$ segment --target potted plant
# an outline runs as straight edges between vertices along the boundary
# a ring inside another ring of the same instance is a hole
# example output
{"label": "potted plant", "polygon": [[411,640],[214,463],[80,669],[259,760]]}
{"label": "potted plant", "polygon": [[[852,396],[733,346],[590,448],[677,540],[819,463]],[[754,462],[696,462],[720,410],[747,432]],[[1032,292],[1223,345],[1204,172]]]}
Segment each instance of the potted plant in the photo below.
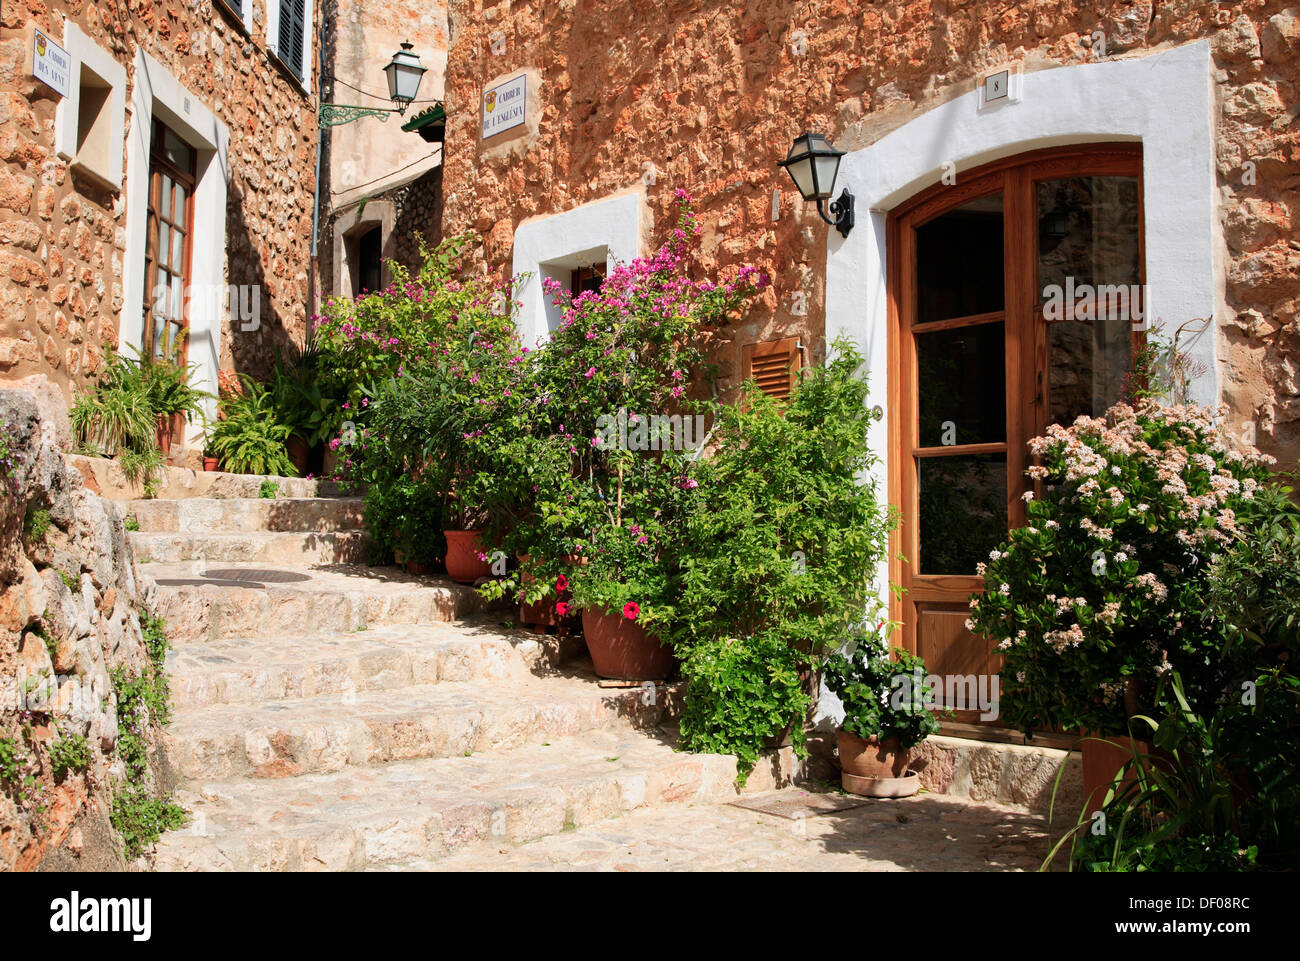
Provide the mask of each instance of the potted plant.
{"label": "potted plant", "polygon": [[202,459],[204,472],[215,472],[219,470],[220,462],[220,457],[214,453],[210,445],[204,448]]}
{"label": "potted plant", "polygon": [[977,570],[985,579],[985,592],[972,598],[971,629],[995,641],[1005,658],[1002,686],[1002,717],[1029,735],[1047,728],[1081,733],[1086,796],[1098,801],[1135,748],[1127,734],[1134,715],[1153,715],[1159,677],[1171,670],[1179,672],[1195,710],[1205,712],[1231,677],[1234,663],[1222,654],[1229,634],[1209,603],[1215,559],[1247,529],[1259,492],[1268,479],[1267,459],[1251,448],[1240,448],[1216,426],[1212,411],[1189,406],[1167,406],[1153,398],[1140,398],[1134,405],[1118,404],[1100,418],[1081,417],[1069,427],[1053,425],[1029,446],[1038,463],[1028,473],[1044,482],[1042,499],[1028,495],[1027,526],[1014,530]]}
{"label": "potted plant", "polygon": [[126,362],[137,367],[148,403],[155,415],[155,441],[164,458],[168,456],[173,442],[179,438],[183,438],[184,424],[192,420],[196,414],[201,414],[201,402],[213,396],[192,386],[191,379],[199,365],[193,364],[186,366],[175,358],[175,350],[172,356],[154,356],[138,354],[136,359]]}
{"label": "potted plant", "polygon": [[323,374],[320,350],[315,346],[302,350],[292,362],[286,362],[277,350],[270,385],[279,421],[288,426],[291,432],[286,444],[288,456],[300,474],[308,472],[314,457],[338,430],[345,419],[344,402],[332,395],[327,387],[328,379]]}
{"label": "potted plant", "polygon": [[219,403],[219,418],[212,431],[208,447],[228,471],[245,474],[283,476],[296,476],[295,468],[288,457],[285,445],[291,429],[278,420],[272,398],[266,386],[245,376],[242,380],[243,393],[223,396]]}
{"label": "potted plant", "polygon": [[844,790],[868,797],[906,797],[917,793],[920,778],[908,766],[912,749],[939,728],[939,720],[932,710],[933,696],[926,684],[924,659],[898,648],[891,649],[887,639],[888,624],[875,632],[863,632],[849,644],[845,651],[828,656],[823,666],[823,681],[840,700],[846,714],[836,736]]}

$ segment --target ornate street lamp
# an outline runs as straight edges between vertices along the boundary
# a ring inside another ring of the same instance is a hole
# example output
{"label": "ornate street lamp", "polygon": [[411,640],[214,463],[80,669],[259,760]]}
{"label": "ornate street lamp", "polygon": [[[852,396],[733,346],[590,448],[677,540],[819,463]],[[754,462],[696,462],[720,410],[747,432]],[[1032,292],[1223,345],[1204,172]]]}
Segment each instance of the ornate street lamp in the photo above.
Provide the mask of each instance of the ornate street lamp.
{"label": "ornate street lamp", "polygon": [[779,164],[787,170],[804,200],[816,201],[818,212],[824,221],[836,228],[846,238],[854,225],[853,198],[847,188],[842,191],[839,198],[830,202],[829,209],[834,218],[827,216],[824,204],[832,195],[840,161],[845,151],[837,150],[823,134],[807,132],[794,140],[786,159]]}
{"label": "ornate street lamp", "polygon": [[324,127],[341,125],[369,116],[375,116],[385,123],[391,113],[403,114],[406,108],[416,97],[423,75],[428,69],[421,65],[419,56],[413,52],[413,45],[409,42],[402,42],[401,48],[384,68],[387,78],[389,97],[396,106],[391,108],[375,108],[322,103],[319,112],[319,126]]}

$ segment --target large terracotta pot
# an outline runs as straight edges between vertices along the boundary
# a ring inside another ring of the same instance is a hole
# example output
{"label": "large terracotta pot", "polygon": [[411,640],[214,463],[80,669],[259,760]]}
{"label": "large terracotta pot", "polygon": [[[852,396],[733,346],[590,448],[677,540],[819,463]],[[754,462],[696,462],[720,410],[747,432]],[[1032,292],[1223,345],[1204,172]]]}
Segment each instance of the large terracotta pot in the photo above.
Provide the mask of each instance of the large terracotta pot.
{"label": "large terracotta pot", "polygon": [[875,736],[865,739],[841,729],[837,735],[842,787],[855,795],[882,798],[899,798],[913,796],[919,789],[919,775],[907,769],[911,749],[900,749],[896,737],[880,742]]}
{"label": "large terracotta pot", "polygon": [[637,622],[623,617],[621,613],[614,613],[585,609],[582,613],[583,632],[597,674],[602,677],[623,680],[662,680],[670,674],[675,664],[672,650],[647,633]]}
{"label": "large terracotta pot", "polygon": [[177,413],[175,414],[158,414],[156,420],[155,440],[160,452],[164,458],[169,456],[171,447],[174,440],[183,434],[183,427],[184,421],[183,414]]}
{"label": "large terracotta pot", "polygon": [[[1134,747],[1139,755],[1151,754],[1151,742],[1123,737],[1101,737],[1093,735],[1084,738],[1081,746],[1083,788],[1090,812],[1100,807],[1108,790],[1115,781],[1122,767],[1132,759]],[[1117,795],[1136,779],[1129,773],[1116,789]]]}
{"label": "large terracotta pot", "polygon": [[458,583],[471,584],[480,578],[489,576],[491,572],[489,561],[480,560],[479,553],[487,553],[481,542],[481,531],[447,530],[445,534],[447,545],[445,564],[448,575]]}
{"label": "large terracotta pot", "polygon": [[302,436],[295,434],[290,437],[286,443],[286,448],[289,459],[293,464],[299,475],[306,474],[309,464],[311,449],[307,442]]}

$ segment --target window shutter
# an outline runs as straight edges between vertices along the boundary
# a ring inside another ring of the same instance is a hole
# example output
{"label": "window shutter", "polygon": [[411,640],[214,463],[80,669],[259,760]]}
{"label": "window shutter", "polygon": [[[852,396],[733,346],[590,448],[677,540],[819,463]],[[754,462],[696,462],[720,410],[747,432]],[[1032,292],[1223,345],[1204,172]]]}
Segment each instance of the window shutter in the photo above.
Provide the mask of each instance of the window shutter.
{"label": "window shutter", "polygon": [[277,53],[280,58],[300,79],[304,79],[305,0],[280,0],[279,36],[277,42]]}
{"label": "window shutter", "polygon": [[797,373],[801,367],[801,354],[796,337],[781,340],[747,345],[742,348],[742,377],[747,380],[752,377],[757,383],[759,390],[769,396],[780,399],[787,398],[792,390]]}

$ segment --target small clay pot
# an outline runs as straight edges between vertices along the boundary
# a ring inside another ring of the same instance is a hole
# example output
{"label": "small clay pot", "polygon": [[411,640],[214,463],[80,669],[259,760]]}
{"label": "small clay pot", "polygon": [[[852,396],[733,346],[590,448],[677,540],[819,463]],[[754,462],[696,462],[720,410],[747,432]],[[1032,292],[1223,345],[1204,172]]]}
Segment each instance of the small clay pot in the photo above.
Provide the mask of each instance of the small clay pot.
{"label": "small clay pot", "polygon": [[597,674],[605,678],[623,680],[662,680],[669,676],[674,666],[673,650],[648,634],[636,621],[623,617],[621,612],[612,613],[584,608],[582,615],[583,633]]}
{"label": "small clay pot", "polygon": [[479,553],[487,554],[480,540],[481,531],[473,530],[446,530],[445,534],[447,545],[445,564],[448,576],[458,583],[471,584],[479,579],[490,575],[491,569],[489,562],[479,559]]}
{"label": "small clay pot", "polygon": [[206,472],[216,472],[219,468],[219,458],[215,457],[203,456],[203,467]]}

